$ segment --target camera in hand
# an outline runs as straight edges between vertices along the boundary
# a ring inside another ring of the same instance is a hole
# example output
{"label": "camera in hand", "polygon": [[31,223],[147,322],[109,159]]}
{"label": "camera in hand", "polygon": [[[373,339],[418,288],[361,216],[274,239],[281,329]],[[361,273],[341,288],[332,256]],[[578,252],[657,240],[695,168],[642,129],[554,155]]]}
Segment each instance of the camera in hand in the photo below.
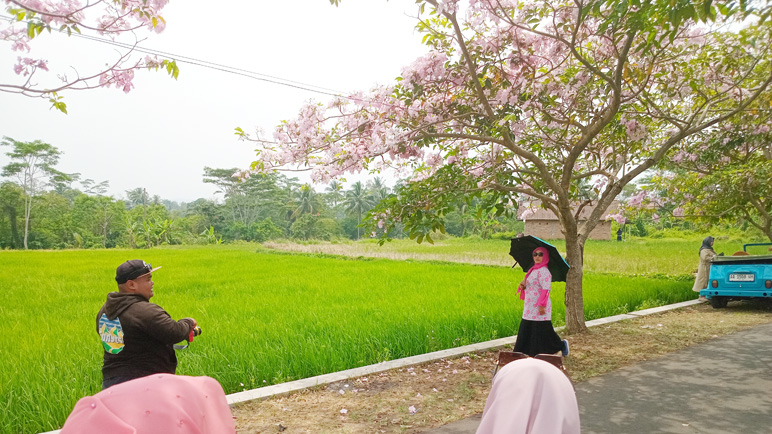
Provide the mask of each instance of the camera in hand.
{"label": "camera in hand", "polygon": [[193,337],[201,335],[202,331],[202,329],[198,326],[197,326],[193,328],[191,332]]}

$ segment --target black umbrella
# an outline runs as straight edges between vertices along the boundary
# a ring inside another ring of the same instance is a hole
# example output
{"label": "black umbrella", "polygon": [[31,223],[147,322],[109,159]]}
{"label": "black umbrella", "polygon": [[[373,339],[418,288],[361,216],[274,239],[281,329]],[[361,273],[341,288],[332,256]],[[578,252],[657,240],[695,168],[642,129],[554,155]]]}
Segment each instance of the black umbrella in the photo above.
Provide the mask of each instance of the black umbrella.
{"label": "black umbrella", "polygon": [[549,253],[549,262],[547,267],[552,276],[552,281],[566,281],[566,276],[570,267],[565,260],[559,253],[556,247],[534,236],[528,235],[511,239],[511,248],[509,253],[522,268],[527,272],[534,264],[532,253],[538,247],[544,247]]}

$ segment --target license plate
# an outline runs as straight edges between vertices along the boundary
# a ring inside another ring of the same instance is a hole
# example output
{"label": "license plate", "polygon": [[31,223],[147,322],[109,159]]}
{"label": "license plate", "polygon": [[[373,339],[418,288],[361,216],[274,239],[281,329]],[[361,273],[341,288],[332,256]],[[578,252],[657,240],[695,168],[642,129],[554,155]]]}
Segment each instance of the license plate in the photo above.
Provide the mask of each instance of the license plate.
{"label": "license plate", "polygon": [[756,277],[752,274],[730,274],[729,277],[729,281],[732,282],[754,282]]}

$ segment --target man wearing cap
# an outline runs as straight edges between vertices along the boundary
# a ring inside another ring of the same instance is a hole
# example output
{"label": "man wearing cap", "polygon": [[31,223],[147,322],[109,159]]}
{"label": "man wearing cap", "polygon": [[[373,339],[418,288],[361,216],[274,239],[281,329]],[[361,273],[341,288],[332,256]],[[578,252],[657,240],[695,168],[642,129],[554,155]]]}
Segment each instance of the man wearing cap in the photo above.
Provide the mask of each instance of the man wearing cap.
{"label": "man wearing cap", "polygon": [[197,325],[193,318],[186,318],[176,321],[161,307],[148,301],[153,295],[152,273],[161,267],[155,268],[141,260],[130,260],[117,267],[115,280],[118,284],[118,292],[111,292],[96,317],[97,331],[104,347],[103,378],[102,388],[105,389],[116,384],[157,373],[176,373],[177,359],[172,344],[186,339]]}

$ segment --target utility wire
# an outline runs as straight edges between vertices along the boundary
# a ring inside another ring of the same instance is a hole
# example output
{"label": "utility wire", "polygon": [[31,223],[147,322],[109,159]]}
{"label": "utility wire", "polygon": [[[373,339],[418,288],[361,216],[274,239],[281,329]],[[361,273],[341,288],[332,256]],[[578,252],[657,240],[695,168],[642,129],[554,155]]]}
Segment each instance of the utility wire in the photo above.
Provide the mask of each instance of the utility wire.
{"label": "utility wire", "polygon": [[[68,34],[68,36],[74,36],[95,42],[116,46],[124,49],[131,50],[141,53],[169,57],[181,63],[185,63],[245,77],[282,86],[289,87],[357,102],[365,102],[364,99],[348,95],[344,92],[332,89],[291,80],[225,65],[153,49],[116,41],[105,38],[73,32]],[[0,18],[5,18],[12,22],[23,22],[30,23],[30,21],[19,21],[14,17],[3,14],[0,14]],[[51,28],[53,30],[63,34],[64,30]],[[394,105],[386,103],[386,106],[398,107]],[[434,110],[428,109],[429,113]]]}
{"label": "utility wire", "polygon": [[[141,53],[166,57],[170,57],[180,63],[185,63],[242,76],[253,79],[279,85],[337,97],[343,97],[344,92],[332,89],[260,73],[194,58],[154,49],[116,41],[91,35],[82,34],[74,32],[68,36],[74,36],[95,42],[111,45]],[[15,18],[7,15],[0,15],[0,18],[4,18],[15,21]],[[60,33],[64,33],[64,30],[52,29]]]}
{"label": "utility wire", "polygon": [[198,59],[153,49],[105,39],[90,35],[73,34],[73,36],[78,36],[96,42],[109,44],[136,51],[142,53],[172,58],[180,63],[185,63],[243,76],[271,83],[334,96],[341,96],[342,92],[332,89],[282,78],[247,70]]}
{"label": "utility wire", "polygon": [[344,93],[333,90],[319,90],[325,88],[272,76],[228,66],[178,55],[145,48],[144,47],[104,40],[91,36],[86,36],[86,39],[90,39],[97,42],[101,42],[114,45],[141,53],[156,55],[172,58],[179,63],[184,63],[211,69],[270,83],[327,95],[340,97]]}

